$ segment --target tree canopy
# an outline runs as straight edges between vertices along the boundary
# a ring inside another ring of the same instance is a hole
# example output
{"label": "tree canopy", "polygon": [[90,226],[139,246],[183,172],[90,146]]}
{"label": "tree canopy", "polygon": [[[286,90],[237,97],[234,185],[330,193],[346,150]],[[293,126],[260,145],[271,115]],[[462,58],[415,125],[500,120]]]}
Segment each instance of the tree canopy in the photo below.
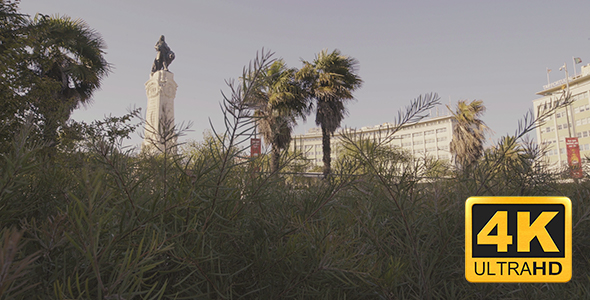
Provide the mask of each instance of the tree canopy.
{"label": "tree canopy", "polygon": [[32,117],[36,124],[36,128],[47,143],[55,144],[60,126],[64,125],[73,110],[79,106],[90,103],[94,91],[100,88],[100,84],[110,71],[110,66],[104,57],[106,45],[101,35],[80,19],[73,19],[67,16],[49,16],[38,13],[34,18],[18,12],[18,1],[0,1],[0,56],[1,60],[0,69],[0,92],[0,100],[4,109],[0,115],[1,120],[0,135],[4,141],[27,116]]}
{"label": "tree canopy", "polygon": [[291,137],[293,128],[296,124],[296,118],[301,118],[305,120],[309,109],[308,99],[300,81],[296,80],[295,75],[298,69],[292,68],[288,68],[286,64],[283,60],[275,61],[266,69],[257,86],[256,92],[250,101],[256,108],[255,116],[257,119],[258,127],[264,138],[266,143],[271,145],[271,171],[276,172],[279,168],[279,158],[281,149],[286,149],[291,141]]}
{"label": "tree canopy", "polygon": [[485,139],[485,135],[489,129],[483,121],[481,117],[485,111],[485,107],[482,100],[474,100],[470,102],[462,100],[457,103],[456,112],[450,109],[455,123],[453,129],[453,138],[450,144],[450,150],[454,157],[455,162],[459,167],[464,168],[476,162],[483,154],[483,147]]}
{"label": "tree canopy", "polygon": [[363,81],[357,73],[358,69],[358,61],[354,58],[342,55],[340,51],[337,49],[330,53],[326,50],[321,51],[312,62],[303,61],[304,65],[298,73],[298,78],[304,81],[307,89],[312,98],[315,99],[316,119],[315,118],[316,125],[320,126],[322,131],[323,157],[324,168],[323,169],[324,177],[330,173],[331,156],[330,137],[340,125],[342,121],[347,113],[345,102],[354,99],[353,92],[357,89],[361,87]]}

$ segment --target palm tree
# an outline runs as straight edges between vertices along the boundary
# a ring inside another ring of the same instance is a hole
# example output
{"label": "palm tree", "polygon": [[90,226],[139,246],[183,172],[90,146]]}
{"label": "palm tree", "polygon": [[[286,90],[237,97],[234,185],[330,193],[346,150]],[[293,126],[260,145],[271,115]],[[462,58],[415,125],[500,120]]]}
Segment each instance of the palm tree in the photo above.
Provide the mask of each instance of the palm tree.
{"label": "palm tree", "polygon": [[[31,24],[31,31],[30,36],[32,45],[31,62],[32,71],[39,77],[39,84],[30,92],[33,96],[37,95],[33,105],[41,116],[43,120],[43,135],[47,142],[55,142],[58,127],[68,119],[72,111],[80,105],[85,105],[90,102],[93,92],[100,88],[101,80],[108,75],[110,68],[103,55],[106,45],[100,34],[93,30],[81,19],[74,20],[66,16],[53,16],[37,15]],[[47,97],[48,92],[52,97]]]}
{"label": "palm tree", "polygon": [[362,81],[357,74],[358,61],[356,59],[343,55],[337,49],[330,53],[326,50],[322,50],[316,57],[313,62],[303,61],[304,66],[298,73],[298,78],[303,80],[310,95],[315,100],[316,110],[316,125],[320,125],[322,133],[323,169],[324,178],[330,174],[331,154],[330,139],[333,134],[340,125],[347,112],[345,105],[345,101],[354,99],[352,92],[361,87]]}
{"label": "palm tree", "polygon": [[454,112],[447,106],[451,112],[455,122],[453,130],[453,138],[450,144],[450,150],[454,157],[455,162],[459,167],[464,168],[469,166],[476,162],[482,155],[485,136],[489,129],[480,118],[486,110],[482,100],[474,100],[468,103],[465,99],[458,102],[456,111]]}
{"label": "palm tree", "polygon": [[503,136],[500,140],[497,146],[494,147],[489,150],[489,154],[494,162],[499,161],[498,169],[508,175],[515,172],[519,174],[524,174],[528,173],[534,162],[534,157],[529,153],[526,150],[522,145],[517,142],[517,138],[513,136]]}
{"label": "palm tree", "polygon": [[300,82],[296,80],[295,75],[297,71],[295,68],[288,68],[283,60],[277,60],[267,69],[257,87],[253,97],[248,101],[256,108],[255,115],[258,119],[258,125],[266,143],[271,146],[271,171],[276,173],[279,169],[279,165],[280,151],[287,148],[291,141],[291,135],[296,122],[297,117],[305,118],[309,108],[307,98],[304,90]]}

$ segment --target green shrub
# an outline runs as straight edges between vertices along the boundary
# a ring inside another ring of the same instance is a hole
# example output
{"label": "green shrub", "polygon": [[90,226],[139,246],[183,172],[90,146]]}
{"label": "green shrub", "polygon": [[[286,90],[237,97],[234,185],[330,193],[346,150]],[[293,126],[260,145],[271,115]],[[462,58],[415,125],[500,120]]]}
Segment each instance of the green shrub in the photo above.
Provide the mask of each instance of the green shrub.
{"label": "green shrub", "polygon": [[[253,120],[243,102],[249,90],[247,85],[231,85],[231,96],[222,103],[227,127],[221,132],[215,132],[203,143],[184,146],[183,151],[169,151],[168,155],[136,154],[120,145],[127,133],[127,118],[95,123],[92,138],[84,138],[88,143],[74,143],[51,156],[43,154],[43,147],[27,139],[27,129],[16,135],[9,151],[2,153],[0,185],[0,297],[22,299],[419,299],[531,299],[582,298],[589,294],[590,212],[590,181],[568,182],[549,172],[540,159],[540,150],[524,143],[523,150],[531,164],[523,165],[506,160],[506,147],[485,155],[474,169],[457,171],[448,162],[411,157],[387,146],[387,139],[368,141],[348,137],[346,154],[335,162],[332,176],[325,179],[298,177],[297,157],[284,154],[281,163],[288,166],[286,174],[263,172],[269,167],[264,158],[247,158],[244,154]],[[573,279],[565,284],[473,284],[464,279],[464,200],[473,195],[546,195],[571,197],[573,205]],[[415,101],[406,114],[400,114],[400,124],[414,119],[436,102],[436,96],[429,101]],[[242,77],[255,79],[256,71],[272,60],[263,54]],[[529,119],[514,137],[517,143],[537,123]]]}

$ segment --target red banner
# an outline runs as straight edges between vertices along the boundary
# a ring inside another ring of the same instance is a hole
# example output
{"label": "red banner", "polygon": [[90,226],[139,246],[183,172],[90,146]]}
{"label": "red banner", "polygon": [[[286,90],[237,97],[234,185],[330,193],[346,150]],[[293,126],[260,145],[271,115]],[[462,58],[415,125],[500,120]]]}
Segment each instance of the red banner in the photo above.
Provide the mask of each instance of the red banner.
{"label": "red banner", "polygon": [[252,138],[251,141],[251,157],[256,157],[260,155],[261,151],[261,139],[256,138]]}
{"label": "red banner", "polygon": [[580,179],[584,177],[584,172],[583,172],[581,159],[578,141],[578,138],[565,138],[566,144],[568,163],[570,169],[570,173],[572,178]]}

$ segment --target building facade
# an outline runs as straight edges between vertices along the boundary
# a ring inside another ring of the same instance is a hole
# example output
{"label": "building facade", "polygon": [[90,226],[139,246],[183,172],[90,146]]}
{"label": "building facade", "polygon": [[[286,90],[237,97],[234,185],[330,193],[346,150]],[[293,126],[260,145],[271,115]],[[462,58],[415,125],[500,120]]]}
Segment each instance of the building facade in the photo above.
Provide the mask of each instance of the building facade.
{"label": "building facade", "polygon": [[[433,157],[439,159],[451,160],[450,147],[450,143],[452,138],[453,128],[452,116],[446,115],[422,120],[416,123],[406,124],[398,131],[394,135],[389,145],[401,148],[418,157],[427,156]],[[300,151],[309,160],[315,165],[323,165],[322,136],[320,128],[312,128],[307,133],[300,135],[295,135],[291,141],[290,150]],[[364,138],[376,138],[383,137],[396,125],[389,123],[385,123],[381,125],[361,127],[361,129],[353,130],[354,134],[360,135]],[[342,142],[341,138],[345,129],[339,129],[331,139],[331,155],[333,160],[338,156]]]}
{"label": "building facade", "polygon": [[573,103],[567,107],[556,110],[555,113],[541,121],[540,125],[536,130],[537,141],[539,145],[545,146],[547,150],[545,159],[551,166],[559,168],[567,166],[567,156],[565,138],[572,137],[578,137],[581,157],[590,156],[590,64],[581,67],[581,74],[568,77],[544,86],[542,91],[536,94],[542,97],[533,100],[534,111],[537,117],[543,110],[558,104],[564,92],[570,91]]}

